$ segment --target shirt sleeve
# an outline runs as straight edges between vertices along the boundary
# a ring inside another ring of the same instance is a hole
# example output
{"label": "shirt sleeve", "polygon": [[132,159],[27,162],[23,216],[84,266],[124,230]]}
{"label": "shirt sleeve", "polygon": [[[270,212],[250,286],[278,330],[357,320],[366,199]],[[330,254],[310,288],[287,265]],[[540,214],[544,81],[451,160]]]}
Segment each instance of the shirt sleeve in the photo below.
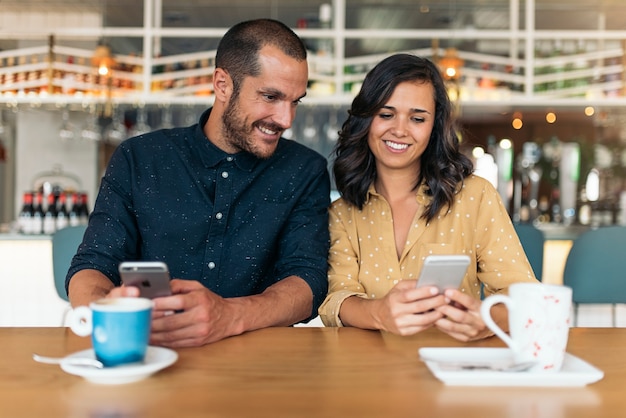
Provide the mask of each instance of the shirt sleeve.
{"label": "shirt sleeve", "polygon": [[358,271],[358,266],[360,254],[357,246],[353,245],[356,240],[356,229],[349,227],[355,223],[350,221],[353,208],[339,200],[332,205],[329,211],[329,228],[331,240],[331,245],[329,254],[328,281],[329,288],[327,296],[319,310],[320,317],[325,326],[343,326],[339,317],[340,307],[344,300],[352,296],[367,298],[364,288],[353,274]]}
{"label": "shirt sleeve", "polygon": [[276,276],[279,280],[289,276],[297,276],[303,279],[311,288],[313,295],[313,307],[309,320],[317,316],[318,309],[327,293],[328,286],[327,275],[327,269],[329,242],[328,223],[328,209],[330,202],[330,180],[326,161],[322,156],[318,158],[312,158],[306,166],[302,166],[303,172],[298,176],[302,182],[298,189],[300,193],[294,197],[297,201],[284,226],[280,238],[276,268]]}
{"label": "shirt sleeve", "polygon": [[113,154],[101,183],[96,201],[89,219],[89,224],[82,242],[72,262],[66,278],[66,290],[72,276],[80,270],[93,269],[100,271],[110,279],[114,285],[119,286],[121,282],[117,268],[120,262],[126,259],[137,259],[137,240],[136,225],[131,207],[131,188],[129,180],[132,176],[131,165],[127,158],[127,150],[122,143]]}

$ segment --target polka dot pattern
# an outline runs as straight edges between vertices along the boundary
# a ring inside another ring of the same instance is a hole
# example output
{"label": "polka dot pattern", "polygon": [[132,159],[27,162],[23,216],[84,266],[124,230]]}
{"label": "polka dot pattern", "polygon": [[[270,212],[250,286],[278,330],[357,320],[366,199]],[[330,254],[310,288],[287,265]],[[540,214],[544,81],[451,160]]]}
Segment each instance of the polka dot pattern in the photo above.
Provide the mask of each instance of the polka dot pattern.
{"label": "polka dot pattern", "polygon": [[[390,207],[386,200],[371,185],[364,209],[360,211],[340,198],[331,205],[329,223],[331,246],[329,258],[329,293],[319,310],[323,323],[328,326],[341,326],[339,311],[342,302],[348,297],[355,295],[366,298],[382,297],[401,280],[409,279],[416,280],[425,257],[431,254],[467,254],[473,260],[461,285],[461,290],[479,299],[483,283],[485,295],[505,292],[511,283],[523,281],[532,282],[536,279],[508,215],[495,188],[488,181],[476,176],[469,176],[459,192],[451,209],[445,207],[439,215],[429,223],[420,218],[421,213],[416,214],[400,258],[396,255],[393,224]],[[415,196],[422,207],[429,201],[422,187]]]}

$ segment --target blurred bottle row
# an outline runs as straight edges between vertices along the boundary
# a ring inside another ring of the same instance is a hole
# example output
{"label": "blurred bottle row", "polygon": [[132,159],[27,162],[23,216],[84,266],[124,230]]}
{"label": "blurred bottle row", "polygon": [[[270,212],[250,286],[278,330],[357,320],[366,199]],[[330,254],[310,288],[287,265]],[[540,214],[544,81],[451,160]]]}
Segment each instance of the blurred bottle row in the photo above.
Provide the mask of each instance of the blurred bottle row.
{"label": "blurred bottle row", "polygon": [[[70,55],[53,57],[53,62],[48,54],[32,54],[0,58],[0,94],[7,96],[42,96],[52,94],[91,96],[123,96],[130,93],[140,93],[144,91],[143,61],[139,55],[132,54],[119,61],[111,60],[106,68],[93,66],[88,58],[82,56],[76,57]],[[203,58],[183,62],[159,64],[153,66],[148,90],[154,92],[168,90],[181,90],[184,94],[197,95],[212,95],[212,64],[209,59]]]}
{"label": "blurred bottle row", "polygon": [[549,223],[595,227],[619,224],[626,225],[626,147],[616,146],[612,147],[598,143],[588,146],[584,143],[574,142],[562,142],[555,136],[543,143],[529,141],[524,143],[521,151],[515,156],[511,140],[505,139],[498,142],[492,137],[488,139],[487,152],[476,160],[477,174],[489,179],[497,188],[514,222],[541,224]]}
{"label": "blurred bottle row", "polygon": [[18,216],[18,224],[20,233],[28,235],[51,234],[66,227],[87,224],[89,215],[88,198],[87,193],[83,192],[64,191],[56,189],[51,193],[45,195],[43,191],[28,191],[23,193],[22,206]]}

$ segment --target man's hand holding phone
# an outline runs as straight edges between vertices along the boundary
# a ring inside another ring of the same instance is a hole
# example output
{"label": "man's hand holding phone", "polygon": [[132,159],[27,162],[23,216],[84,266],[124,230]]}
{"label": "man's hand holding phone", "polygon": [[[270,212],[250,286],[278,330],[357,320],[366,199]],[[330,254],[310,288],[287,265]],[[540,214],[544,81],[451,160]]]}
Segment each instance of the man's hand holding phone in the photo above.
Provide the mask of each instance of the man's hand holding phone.
{"label": "man's hand holding phone", "polygon": [[162,262],[144,261],[129,261],[120,263],[119,271],[123,284],[127,287],[134,287],[140,290],[138,296],[152,299],[158,297],[169,296],[172,294],[170,286],[170,276],[168,268],[166,264]]}

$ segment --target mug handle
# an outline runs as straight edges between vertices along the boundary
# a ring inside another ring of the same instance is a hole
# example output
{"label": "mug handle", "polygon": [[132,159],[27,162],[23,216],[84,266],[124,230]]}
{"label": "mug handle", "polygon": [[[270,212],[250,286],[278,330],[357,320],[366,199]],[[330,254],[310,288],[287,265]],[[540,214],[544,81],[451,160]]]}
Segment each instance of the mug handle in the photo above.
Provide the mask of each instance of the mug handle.
{"label": "mug handle", "polygon": [[90,308],[86,306],[80,306],[72,310],[69,321],[69,326],[74,333],[79,336],[84,337],[90,335],[92,331],[92,312]]}
{"label": "mug handle", "polygon": [[481,312],[481,316],[487,327],[492,331],[511,349],[515,349],[514,342],[511,337],[500,328],[491,317],[490,310],[493,305],[501,303],[505,305],[509,311],[509,315],[513,306],[513,302],[511,298],[505,295],[494,295],[488,297],[482,302],[480,312]]}

